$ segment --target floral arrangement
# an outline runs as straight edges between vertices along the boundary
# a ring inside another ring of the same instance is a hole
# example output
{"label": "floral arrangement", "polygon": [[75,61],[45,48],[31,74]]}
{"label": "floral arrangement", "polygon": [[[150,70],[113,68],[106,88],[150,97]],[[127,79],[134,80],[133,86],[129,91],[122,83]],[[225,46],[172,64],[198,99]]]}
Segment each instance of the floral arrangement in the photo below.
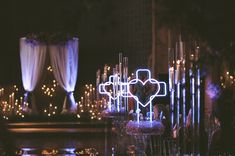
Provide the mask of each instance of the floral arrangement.
{"label": "floral arrangement", "polygon": [[74,37],[75,36],[67,33],[62,33],[62,32],[50,34],[49,33],[45,33],[39,32],[41,33],[31,33],[27,35],[26,36],[26,41],[27,43],[38,44],[64,44],[68,41],[73,39]]}

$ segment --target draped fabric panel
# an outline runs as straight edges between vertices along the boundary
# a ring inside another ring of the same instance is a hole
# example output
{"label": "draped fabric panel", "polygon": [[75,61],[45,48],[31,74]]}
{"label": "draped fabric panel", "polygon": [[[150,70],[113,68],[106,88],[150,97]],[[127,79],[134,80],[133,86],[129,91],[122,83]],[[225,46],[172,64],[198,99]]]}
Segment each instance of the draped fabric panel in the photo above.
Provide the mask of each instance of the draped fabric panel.
{"label": "draped fabric panel", "polygon": [[75,88],[77,78],[78,64],[78,38],[73,38],[65,43],[65,44],[50,45],[49,48],[50,58],[54,76],[57,81],[61,87],[65,90],[67,94],[64,101],[63,107],[63,111],[67,110],[71,112],[75,112],[77,109],[77,107],[74,99],[73,92]]}
{"label": "draped fabric panel", "polygon": [[[29,102],[29,98],[28,97],[29,93],[32,94],[41,77],[43,70],[45,62],[47,47],[46,45],[35,41],[31,42],[29,41],[25,38],[21,38],[20,41],[20,51],[21,69],[23,86],[26,92],[24,95],[24,102]],[[34,108],[35,104],[32,99],[31,107]],[[33,99],[33,94],[32,97]]]}

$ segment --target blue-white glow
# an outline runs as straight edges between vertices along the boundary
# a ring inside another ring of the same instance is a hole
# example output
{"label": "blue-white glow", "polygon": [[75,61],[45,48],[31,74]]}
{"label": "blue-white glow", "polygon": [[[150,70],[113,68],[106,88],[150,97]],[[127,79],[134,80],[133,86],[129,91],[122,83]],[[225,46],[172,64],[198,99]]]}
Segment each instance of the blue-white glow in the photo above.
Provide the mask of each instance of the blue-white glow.
{"label": "blue-white glow", "polygon": [[177,83],[177,98],[180,99],[180,83]]}
{"label": "blue-white glow", "polygon": [[[116,86],[119,85],[121,86],[121,84],[119,76],[116,74],[109,76],[109,78],[107,82],[103,83],[102,82],[99,86],[99,93],[102,94],[107,95],[109,97],[108,108],[111,112],[112,99],[113,101],[118,100],[119,103],[119,98],[121,94],[121,92],[116,92],[115,89],[116,91]],[[110,86],[112,85],[113,87],[113,93],[112,93],[108,90],[106,89]],[[117,109],[119,110],[118,107]],[[119,107],[119,104],[118,105]]]}
{"label": "blue-white glow", "polygon": [[179,117],[180,113],[180,83],[177,83],[177,123],[179,127],[180,123],[180,115]]}
{"label": "blue-white glow", "polygon": [[198,119],[197,117],[197,123],[200,124],[200,71],[198,68],[197,73],[197,78],[198,86],[197,95],[197,99],[198,113],[198,117],[197,115]]}
{"label": "blue-white glow", "polygon": [[[166,83],[162,81],[158,81],[155,79],[151,78],[151,74],[150,70],[146,69],[138,69],[135,74],[135,79],[132,80],[128,82],[122,82],[117,74],[112,75],[109,77],[109,81],[101,84],[99,86],[99,93],[107,95],[109,97],[109,101],[108,108],[111,109],[111,100],[117,100],[117,110],[119,111],[120,104],[119,97],[125,97],[123,98],[129,97],[133,97],[133,98],[137,103],[136,110],[137,116],[137,120],[139,123],[140,112],[139,105],[145,107],[149,105],[150,109],[150,114],[152,114],[152,100],[157,97],[161,97],[166,96],[167,92]],[[142,103],[139,99],[139,97],[135,95],[131,92],[130,85],[134,85],[138,83],[140,83],[144,86],[145,84],[149,83],[152,85],[156,85],[157,87],[155,92],[151,95],[147,101],[148,102]],[[140,72],[144,72],[147,73],[147,79],[145,80],[144,81],[139,78],[139,74]],[[111,85],[113,85],[113,90],[115,90],[117,92],[113,91],[113,94],[109,92],[106,88]],[[161,87],[163,88],[163,93],[160,93]],[[152,115],[150,115],[150,121],[152,121]],[[119,88],[121,90],[117,91]]]}
{"label": "blue-white glow", "polygon": [[71,154],[73,154],[76,149],[74,148],[64,148],[63,150]]}
{"label": "blue-white glow", "polygon": [[[127,90],[129,92],[125,93],[122,89],[122,96],[127,97],[133,97],[140,105],[144,107],[148,106],[155,97],[161,97],[166,96],[167,92],[166,85],[166,83],[162,81],[163,82],[158,81],[155,79],[151,78],[151,74],[150,70],[146,69],[138,69],[136,72],[135,79],[133,79],[127,83],[128,84],[122,83],[123,86],[128,85]],[[130,85],[134,85],[138,83],[142,83],[140,84],[145,85],[147,83],[149,83],[153,85],[157,85],[157,89],[154,94],[150,96],[149,100],[145,103],[142,103],[136,95],[133,95],[130,89]],[[146,72],[147,74],[147,79],[143,81],[140,78],[139,80],[139,76],[138,76],[140,72]],[[161,84],[163,84],[163,91],[164,91],[161,95],[160,90]],[[123,88],[125,87],[121,87]]]}
{"label": "blue-white glow", "polygon": [[195,81],[193,76],[191,79],[191,86],[192,90],[191,88],[192,94],[191,98],[192,97],[191,101],[192,99],[192,123],[194,126],[195,120]]}
{"label": "blue-white glow", "polygon": [[195,92],[195,82],[194,77],[191,79],[192,83],[192,93],[194,96]]}
{"label": "blue-white glow", "polygon": [[186,124],[186,95],[185,82],[186,82],[185,77],[185,67],[184,70],[182,78],[182,82],[183,86],[182,90],[183,104],[183,114],[182,112],[183,116],[183,125],[185,128]]}
{"label": "blue-white glow", "polygon": [[20,148],[24,151],[30,151],[35,150],[35,148]]}
{"label": "blue-white glow", "polygon": [[37,84],[40,79],[43,72],[43,69],[45,61],[47,50],[46,51],[47,48],[45,44],[36,43],[38,44],[36,44],[29,42],[28,43],[26,38],[21,38],[20,41],[20,54],[21,66],[22,80],[25,91],[32,92],[35,88]]}
{"label": "blue-white glow", "polygon": [[170,103],[171,111],[171,128],[175,127],[174,126],[174,90],[172,90],[171,93],[171,105]]}
{"label": "blue-white glow", "polygon": [[183,101],[183,124],[185,127],[186,123],[186,93],[185,86],[182,91]]}
{"label": "blue-white glow", "polygon": [[[159,97],[166,96],[167,92],[166,83],[164,82],[160,82],[155,79],[152,78],[150,70],[146,69],[138,69],[135,74],[135,79],[134,79],[130,81],[126,84],[127,83],[122,83],[123,86],[127,85],[127,93],[122,90],[122,96],[125,97],[133,97],[137,103],[137,110],[139,109],[139,105],[142,105],[140,106],[145,107],[149,105],[150,109],[150,114],[152,114],[152,100],[157,97]],[[138,96],[132,94],[131,90],[130,89],[130,85],[134,85],[138,83],[141,83],[143,85],[150,83],[152,85],[157,85],[156,91],[153,93],[145,103],[143,103],[140,101]],[[139,78],[139,73],[141,72],[143,72],[147,73],[147,79],[144,80],[144,81]],[[159,93],[161,88],[161,85],[159,84],[163,84],[163,93]],[[139,115],[137,112],[137,120],[139,123]],[[150,122],[152,122],[152,116],[150,116]],[[126,87],[122,87],[120,88],[124,88]]]}

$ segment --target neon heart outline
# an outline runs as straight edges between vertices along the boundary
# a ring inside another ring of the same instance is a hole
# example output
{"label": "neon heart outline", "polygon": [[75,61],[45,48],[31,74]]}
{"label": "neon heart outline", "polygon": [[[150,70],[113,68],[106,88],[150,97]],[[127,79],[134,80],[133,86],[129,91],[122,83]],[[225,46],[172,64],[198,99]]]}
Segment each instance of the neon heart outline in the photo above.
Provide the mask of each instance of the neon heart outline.
{"label": "neon heart outline", "polygon": [[[151,78],[151,74],[150,70],[146,69],[138,69],[135,74],[135,76],[136,78],[126,83],[122,83],[121,85],[123,86],[127,86],[127,92],[123,91],[123,87],[121,87],[122,91],[121,89],[121,95],[124,97],[133,97],[137,102],[138,103],[142,106],[145,107],[149,105],[150,103],[151,105],[152,100],[157,97],[167,96],[165,95],[167,94],[166,92],[167,88],[166,90],[166,83],[162,81],[159,81],[155,79]],[[149,82],[153,84],[157,84],[158,85],[158,89],[157,90],[154,94],[150,96],[149,100],[144,104],[141,102],[140,102],[139,98],[135,95],[132,94],[130,90],[130,85],[137,84],[135,83],[140,82],[141,82],[143,86],[144,85],[148,82]],[[149,78],[144,81],[144,82],[140,79],[139,78],[139,72],[147,72],[147,78]],[[160,84],[163,84],[164,86],[164,92],[163,94],[159,94],[160,90]]]}
{"label": "neon heart outline", "polygon": [[127,84],[130,85],[134,85],[138,83],[139,81],[143,86],[147,83],[150,82],[151,84],[155,84],[157,85],[157,89],[156,92],[151,95],[149,99],[147,99],[147,102],[143,103],[139,100],[139,97],[133,94],[132,93],[129,89],[128,91],[131,97],[133,97],[138,103],[144,107],[148,106],[153,99],[158,96],[158,94],[160,90],[160,85],[158,81],[154,79],[148,79],[143,82],[142,80],[138,79],[134,79],[132,80]]}

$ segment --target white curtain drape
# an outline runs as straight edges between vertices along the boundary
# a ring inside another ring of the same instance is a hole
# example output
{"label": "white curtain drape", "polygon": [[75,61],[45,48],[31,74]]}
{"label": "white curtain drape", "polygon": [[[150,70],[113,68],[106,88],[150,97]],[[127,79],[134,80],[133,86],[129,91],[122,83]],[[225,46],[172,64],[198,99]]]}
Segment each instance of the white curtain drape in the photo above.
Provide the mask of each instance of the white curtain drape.
{"label": "white curtain drape", "polygon": [[[24,95],[24,102],[29,102],[29,97],[31,94],[31,98],[33,98],[32,93],[34,90],[41,77],[43,70],[46,56],[47,46],[38,42],[34,41],[30,41],[25,38],[21,38],[20,41],[20,54],[22,77],[23,86],[26,92]],[[31,101],[31,103],[32,111],[36,111],[36,107],[34,101],[36,100],[32,99]]]}
{"label": "white curtain drape", "polygon": [[50,45],[49,48],[50,58],[54,76],[57,81],[62,88],[66,91],[67,95],[65,98],[63,106],[63,111],[61,112],[67,111],[72,112],[76,112],[77,108],[74,97],[73,92],[75,88],[77,78],[78,64],[78,38],[74,38],[64,43],[66,44],[54,45]]}

